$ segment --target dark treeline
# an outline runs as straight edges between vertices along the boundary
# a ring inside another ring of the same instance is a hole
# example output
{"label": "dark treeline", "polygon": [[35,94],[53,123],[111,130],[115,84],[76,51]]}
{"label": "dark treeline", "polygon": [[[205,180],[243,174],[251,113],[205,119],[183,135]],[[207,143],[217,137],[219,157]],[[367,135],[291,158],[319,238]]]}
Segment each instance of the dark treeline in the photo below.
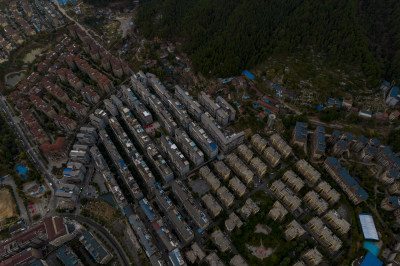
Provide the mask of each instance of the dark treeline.
{"label": "dark treeline", "polygon": [[282,53],[293,53],[301,49],[313,49],[327,54],[328,58],[332,63],[341,62],[354,64],[360,67],[366,76],[369,85],[376,85],[382,77],[389,79],[398,78],[400,73],[400,1],[396,0],[256,0],[146,0],[141,2],[136,22],[145,37],[159,36],[169,39],[181,39],[185,41],[185,50],[192,58],[194,67],[197,71],[214,76],[230,76],[265,60],[272,55]]}
{"label": "dark treeline", "polygon": [[19,154],[19,150],[18,147],[15,142],[15,135],[13,131],[8,125],[6,121],[4,120],[2,116],[0,116],[0,170],[9,168],[11,165],[12,167],[15,162],[15,157]]}
{"label": "dark treeline", "polygon": [[85,3],[93,5],[97,7],[104,7],[113,2],[115,2],[115,0],[84,0]]}

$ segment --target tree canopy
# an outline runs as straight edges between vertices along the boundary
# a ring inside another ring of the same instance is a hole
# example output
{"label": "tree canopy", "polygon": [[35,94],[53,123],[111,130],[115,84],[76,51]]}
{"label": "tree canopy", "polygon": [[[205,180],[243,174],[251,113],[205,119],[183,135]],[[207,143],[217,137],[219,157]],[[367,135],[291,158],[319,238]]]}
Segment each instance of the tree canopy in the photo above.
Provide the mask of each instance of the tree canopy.
{"label": "tree canopy", "polygon": [[181,39],[185,42],[184,50],[191,56],[195,70],[207,75],[218,76],[228,76],[240,73],[244,69],[249,68],[265,60],[272,55],[280,53],[292,53],[301,50],[313,50],[327,54],[329,60],[354,64],[360,67],[367,78],[368,84],[375,86],[383,76],[388,79],[397,78],[400,73],[400,2],[395,0],[276,0],[146,0],[141,2],[136,22],[144,36],[148,38],[157,36],[169,39]]}

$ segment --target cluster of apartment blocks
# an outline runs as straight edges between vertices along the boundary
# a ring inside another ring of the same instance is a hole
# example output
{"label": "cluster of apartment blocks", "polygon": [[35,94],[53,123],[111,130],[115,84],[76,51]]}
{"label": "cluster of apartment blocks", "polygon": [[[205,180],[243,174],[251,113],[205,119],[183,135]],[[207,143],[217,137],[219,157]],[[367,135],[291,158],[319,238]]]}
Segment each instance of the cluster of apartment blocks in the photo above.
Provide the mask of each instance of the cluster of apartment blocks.
{"label": "cluster of apartment blocks", "polygon": [[117,170],[118,175],[123,179],[129,190],[129,191],[135,199],[140,199],[144,196],[136,181],[129,170],[127,165],[117,150],[110,137],[104,129],[100,129],[99,132],[100,139],[105,147],[107,152],[111,158]]}
{"label": "cluster of apartment blocks", "polygon": [[[172,118],[170,112],[174,115],[182,128],[187,131],[192,138],[199,143],[199,145],[210,158],[217,153],[217,146],[224,152],[228,152],[232,150],[242,143],[244,138],[244,133],[233,134],[225,135],[220,126],[216,123],[211,115],[201,109],[199,103],[193,100],[189,94],[178,86],[175,86],[175,98],[171,96],[168,91],[158,78],[151,74],[144,75],[141,71],[132,77],[132,88],[142,99],[145,103],[149,105],[156,114],[160,122],[167,129],[168,134],[172,136],[177,125]],[[199,129],[196,123],[192,121],[188,114],[192,115],[198,122],[200,122],[205,130],[215,141],[217,145]],[[234,109],[225,101],[222,99],[218,100],[222,102],[224,107],[234,112]],[[153,89],[157,96],[151,94],[148,87]],[[230,115],[230,119],[234,119],[235,115]]]}
{"label": "cluster of apartment blocks", "polygon": [[[335,253],[341,248],[342,244],[341,240],[336,236],[324,225],[323,220],[331,228],[342,235],[347,234],[350,229],[350,223],[341,217],[336,210],[329,210],[329,205],[335,204],[340,198],[340,194],[335,190],[326,182],[320,180],[321,174],[304,160],[299,160],[296,164],[296,170],[304,176],[306,180],[304,181],[292,170],[285,172],[282,179],[287,185],[287,186],[280,180],[273,181],[271,189],[277,197],[284,205],[277,201],[274,203],[273,207],[268,214],[274,221],[282,221],[288,212],[286,208],[296,215],[302,213],[301,206],[302,200],[296,195],[303,187],[306,184],[314,189],[305,194],[303,198],[309,208],[315,211],[322,219],[315,217],[307,224],[307,227],[319,242],[328,249],[331,253]],[[304,232],[303,228],[295,222],[291,222],[286,228],[285,235],[288,240],[301,236]]]}
{"label": "cluster of apartment blocks", "polygon": [[[144,196],[134,178],[104,128],[109,122],[111,129],[115,132],[116,137],[123,147],[125,151],[134,162],[133,162],[138,172],[145,182],[154,184],[154,178],[142,159],[119,124],[115,117],[108,118],[108,116],[102,109],[95,112],[96,119],[91,122],[100,128],[98,128],[100,138],[115,166],[119,175],[127,186],[131,195],[141,203],[146,202],[142,200]],[[128,204],[126,199],[106,163],[103,157],[95,145],[90,151],[97,169],[103,177],[108,190],[112,193],[115,201],[123,214],[127,217],[129,222],[139,239],[139,241],[144,249],[146,254],[150,259],[154,259],[154,255],[157,251],[147,230],[140,218],[132,210]],[[151,212],[146,212],[149,217]]]}
{"label": "cluster of apartment blocks", "polygon": [[270,164],[273,169],[280,163],[281,158],[288,158],[292,153],[292,149],[286,142],[279,134],[275,133],[275,134],[271,135],[269,139],[271,146],[267,146],[268,142],[258,134],[253,135],[251,139],[251,143],[254,148],[258,153],[262,155],[265,160]]}

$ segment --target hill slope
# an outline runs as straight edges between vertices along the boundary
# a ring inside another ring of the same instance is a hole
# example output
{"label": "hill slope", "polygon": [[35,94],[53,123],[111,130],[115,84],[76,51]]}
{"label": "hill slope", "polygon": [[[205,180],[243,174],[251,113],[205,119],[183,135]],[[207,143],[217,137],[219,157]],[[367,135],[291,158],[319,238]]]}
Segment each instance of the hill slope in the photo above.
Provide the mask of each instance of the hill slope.
{"label": "hill slope", "polygon": [[216,76],[227,76],[240,73],[243,69],[251,67],[276,53],[292,53],[301,50],[313,48],[317,51],[326,53],[331,60],[351,63],[361,67],[370,85],[376,85],[380,78],[398,78],[400,73],[400,1],[394,0],[205,0],[148,0],[141,3],[136,22],[146,37],[160,36],[166,38],[180,38],[185,40],[185,49],[192,58],[195,69],[205,74]]}

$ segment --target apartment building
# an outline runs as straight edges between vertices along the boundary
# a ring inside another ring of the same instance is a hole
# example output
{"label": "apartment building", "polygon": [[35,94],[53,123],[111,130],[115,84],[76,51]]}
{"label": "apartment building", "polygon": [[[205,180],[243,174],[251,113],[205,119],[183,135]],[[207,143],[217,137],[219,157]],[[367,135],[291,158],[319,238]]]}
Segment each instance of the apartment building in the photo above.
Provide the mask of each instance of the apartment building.
{"label": "apartment building", "polygon": [[190,122],[188,129],[188,132],[191,138],[198,144],[201,149],[210,159],[215,158],[218,154],[218,147],[216,144],[200,126],[194,122]]}
{"label": "apartment building", "polygon": [[191,114],[199,122],[203,113],[203,112],[200,107],[200,104],[193,99],[189,94],[189,93],[177,85],[173,88],[175,88],[175,94],[183,103],[187,109],[189,114]]}
{"label": "apartment building", "polygon": [[331,176],[338,184],[346,194],[352,202],[356,205],[368,199],[368,194],[359,184],[348,172],[347,170],[342,167],[337,159],[332,157],[328,157],[324,163],[324,167]]}
{"label": "apartment building", "polygon": [[209,113],[203,113],[201,117],[201,123],[203,127],[207,132],[216,142],[218,146],[222,152],[227,153],[235,149],[239,144],[243,143],[244,137],[244,132],[242,131],[238,133],[231,133],[225,134],[215,120]]}
{"label": "apartment building", "polygon": [[190,171],[190,167],[189,163],[185,157],[178,148],[172,141],[169,137],[170,136],[162,136],[161,139],[161,148],[173,165],[176,170],[181,176],[185,176]]}
{"label": "apartment building", "polygon": [[179,128],[175,130],[175,140],[177,144],[180,149],[195,166],[198,166],[204,163],[204,155],[202,151],[196,146],[195,142],[191,140],[185,131],[184,131]]}
{"label": "apartment building", "polygon": [[194,200],[192,195],[186,186],[182,184],[182,182],[178,180],[176,180],[172,182],[172,190],[177,197],[183,205],[190,216],[196,224],[201,230],[205,230],[209,225],[210,221],[206,214],[197,206]]}
{"label": "apartment building", "polygon": [[286,142],[279,134],[275,133],[270,137],[270,141],[272,145],[275,149],[279,151],[283,158],[285,158],[289,157],[290,154],[292,154],[292,149]]}

